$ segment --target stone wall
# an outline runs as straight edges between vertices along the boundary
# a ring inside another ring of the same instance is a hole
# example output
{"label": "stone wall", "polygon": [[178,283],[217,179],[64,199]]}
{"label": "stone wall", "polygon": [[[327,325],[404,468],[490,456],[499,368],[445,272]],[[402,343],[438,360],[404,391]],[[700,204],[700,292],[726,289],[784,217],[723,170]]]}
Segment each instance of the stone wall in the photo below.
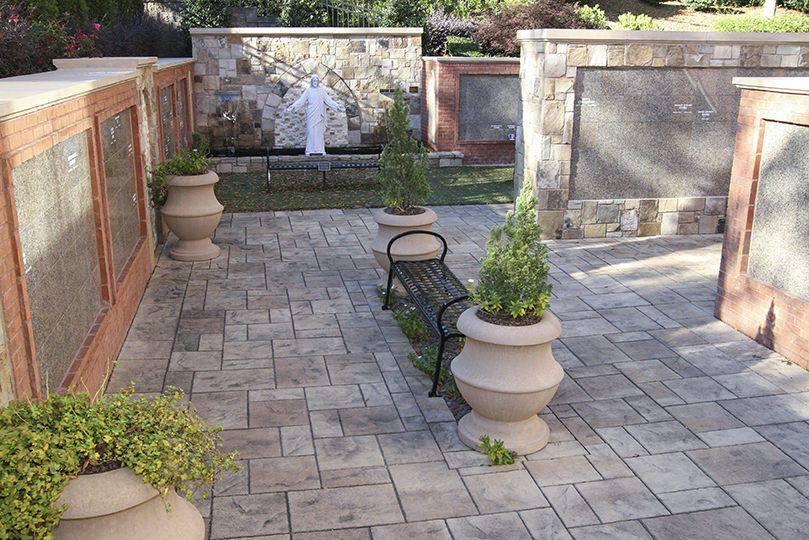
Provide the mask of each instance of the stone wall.
{"label": "stone wall", "polygon": [[304,145],[306,124],[303,112],[291,114],[285,111],[309,84],[310,74],[317,74],[333,99],[347,108],[345,113],[331,114],[327,126],[326,147],[353,147],[376,146],[387,142],[386,115],[395,86],[401,86],[411,110],[411,121],[416,137],[420,134],[421,28],[363,29],[326,28],[233,28],[229,29],[191,29],[195,63],[195,81],[197,131],[211,136],[213,149],[299,148]]}
{"label": "stone wall", "polygon": [[809,73],[809,40],[798,34],[751,34],[553,30],[528,30],[517,32],[521,47],[521,115],[516,148],[515,189],[527,180],[533,184],[540,200],[538,218],[547,238],[560,238],[715,233],[723,231],[725,199],[733,150],[739,91],[729,83],[734,75],[796,75]]}
{"label": "stone wall", "polygon": [[[498,78],[519,76],[519,63],[518,59],[504,58],[426,57],[422,59],[422,96],[421,139],[430,150],[444,152],[461,152],[464,156],[464,163],[473,165],[490,164],[513,164],[515,144],[508,136],[516,132],[516,121],[519,105],[519,91],[505,99],[498,92],[485,95],[462,95],[462,77],[483,77],[498,89]],[[475,137],[481,140],[465,140],[461,127],[467,118],[480,124],[496,124],[502,135],[497,138]],[[513,105],[513,118],[510,122],[505,119],[512,111],[508,109]],[[492,120],[487,122],[486,112],[493,112]]]}
{"label": "stone wall", "polygon": [[809,134],[809,79],[770,79],[738,78],[733,81],[743,89],[732,171],[725,233],[715,308],[716,317],[809,370],[809,275],[806,270],[809,263],[809,246],[806,241],[809,230],[809,166],[806,151]]}

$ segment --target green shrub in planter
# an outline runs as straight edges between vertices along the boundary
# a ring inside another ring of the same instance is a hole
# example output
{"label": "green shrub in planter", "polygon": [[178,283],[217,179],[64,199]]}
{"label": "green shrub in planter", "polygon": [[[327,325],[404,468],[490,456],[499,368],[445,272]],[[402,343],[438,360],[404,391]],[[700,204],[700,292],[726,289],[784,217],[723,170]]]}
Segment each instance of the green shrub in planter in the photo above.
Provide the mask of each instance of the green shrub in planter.
{"label": "green shrub in planter", "polygon": [[190,500],[193,489],[214,484],[224,471],[238,471],[242,468],[235,463],[238,454],[223,455],[218,449],[220,428],[209,428],[197,415],[190,405],[182,403],[183,393],[179,390],[150,399],[133,397],[131,388],[109,396],[91,396],[86,393],[49,396],[41,402],[21,400],[12,402],[0,412],[0,538],[12,540],[53,539],[51,532],[65,508],[53,508],[54,504],[71,478],[80,474],[129,467],[164,496],[172,485]]}
{"label": "green shrub in planter", "polygon": [[547,247],[541,240],[542,229],[537,222],[536,214],[537,198],[533,195],[530,183],[525,182],[516,202],[514,211],[509,211],[504,224],[493,228],[486,249],[487,255],[481,262],[479,282],[470,287],[469,295],[473,303],[480,306],[484,320],[497,324],[516,325],[534,324],[539,321],[549,304],[552,287],[547,281],[549,271]]}
{"label": "green shrub in planter", "polygon": [[398,86],[395,91],[394,103],[389,112],[389,124],[391,139],[380,154],[378,179],[382,187],[384,203],[394,213],[400,215],[408,215],[421,212],[417,207],[427,201],[430,193],[430,187],[426,179],[426,172],[429,166],[429,156],[423,146],[409,135],[410,122],[409,118],[410,108],[404,105],[402,88]]}

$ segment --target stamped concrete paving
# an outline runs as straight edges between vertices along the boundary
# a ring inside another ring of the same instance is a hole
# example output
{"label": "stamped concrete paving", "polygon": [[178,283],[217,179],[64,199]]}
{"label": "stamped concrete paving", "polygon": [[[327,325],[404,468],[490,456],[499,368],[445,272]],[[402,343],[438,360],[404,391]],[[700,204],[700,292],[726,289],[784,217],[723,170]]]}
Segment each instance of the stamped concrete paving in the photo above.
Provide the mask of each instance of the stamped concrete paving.
{"label": "stamped concrete paving", "polygon": [[[228,476],[216,486],[213,498],[199,503],[211,539],[567,539],[804,539],[809,526],[809,374],[716,320],[713,315],[721,236],[606,239],[549,242],[554,292],[552,311],[562,320],[563,332],[553,351],[568,374],[550,406],[541,413],[552,429],[550,445],[510,466],[497,468],[458,440],[455,421],[442,398],[427,398],[428,378],[408,365],[410,346],[388,311],[382,313],[375,286],[382,276],[367,248],[376,231],[370,209],[224,215],[214,238],[223,254],[209,263],[181,263],[162,254],[120,356],[111,391],[135,380],[139,393],[158,393],[170,385],[182,387],[207,421],[222,425],[226,449],[239,451],[246,471]],[[447,261],[462,279],[475,277],[490,226],[501,222],[509,206],[439,207],[436,228],[452,245]]]}

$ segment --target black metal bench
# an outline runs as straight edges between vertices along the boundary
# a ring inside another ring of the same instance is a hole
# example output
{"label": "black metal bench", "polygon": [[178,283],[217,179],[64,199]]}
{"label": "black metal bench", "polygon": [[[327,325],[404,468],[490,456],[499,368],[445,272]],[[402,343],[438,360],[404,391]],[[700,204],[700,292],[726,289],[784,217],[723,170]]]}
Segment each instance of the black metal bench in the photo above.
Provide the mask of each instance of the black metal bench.
{"label": "black metal bench", "polygon": [[[387,247],[387,255],[390,262],[390,267],[383,309],[389,308],[393,278],[397,277],[417,308],[440,338],[432,389],[429,393],[431,397],[436,395],[446,341],[451,338],[460,338],[465,336],[457,330],[457,321],[460,314],[469,307],[468,292],[465,286],[451,271],[444,262],[447,251],[447,242],[440,234],[429,231],[410,231],[400,234],[391,239]],[[443,243],[443,251],[439,257],[426,260],[413,261],[401,260],[394,261],[391,252],[391,247],[398,239],[415,234],[427,234],[437,238]]]}
{"label": "black metal bench", "polygon": [[327,190],[326,177],[326,173],[334,169],[355,169],[380,168],[378,161],[364,162],[349,162],[317,160],[317,156],[310,156],[313,161],[299,162],[288,162],[270,163],[269,148],[267,154],[267,187],[268,193],[271,193],[271,171],[296,170],[316,170],[322,173],[322,190]]}

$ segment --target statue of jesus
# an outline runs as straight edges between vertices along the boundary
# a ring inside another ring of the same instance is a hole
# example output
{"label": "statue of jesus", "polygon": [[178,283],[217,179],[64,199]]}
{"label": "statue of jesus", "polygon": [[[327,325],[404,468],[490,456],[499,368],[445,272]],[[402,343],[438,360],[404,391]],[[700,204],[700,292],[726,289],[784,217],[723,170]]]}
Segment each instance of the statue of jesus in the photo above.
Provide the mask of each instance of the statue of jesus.
{"label": "statue of jesus", "polygon": [[299,109],[303,104],[307,104],[306,113],[307,131],[305,155],[325,155],[325,147],[324,138],[327,115],[326,106],[336,111],[346,111],[345,107],[337,103],[329,97],[325,89],[319,85],[319,77],[312,73],[310,85],[296,102],[287,108],[287,112]]}

